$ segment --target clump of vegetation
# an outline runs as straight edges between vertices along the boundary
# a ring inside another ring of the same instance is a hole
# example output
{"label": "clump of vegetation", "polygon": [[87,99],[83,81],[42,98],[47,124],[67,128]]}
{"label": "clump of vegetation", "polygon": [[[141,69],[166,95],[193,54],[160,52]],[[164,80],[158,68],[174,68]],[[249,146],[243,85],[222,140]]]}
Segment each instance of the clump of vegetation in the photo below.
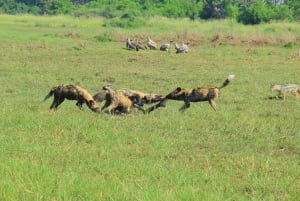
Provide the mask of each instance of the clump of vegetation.
{"label": "clump of vegetation", "polygon": [[120,21],[124,15],[132,15],[136,17],[161,16],[172,18],[188,18],[193,20],[198,19],[233,19],[244,24],[256,24],[278,20],[294,21],[300,19],[300,1],[293,0],[289,1],[258,0],[248,1],[241,0],[233,1],[220,0],[216,1],[209,0],[189,1],[176,0],[168,1],[162,1],[152,0],[144,1],[128,0],[124,1],[108,0],[99,1],[93,0],[41,0],[37,1],[29,0],[20,0],[18,1],[4,1],[0,2],[0,13],[7,13],[12,14],[27,13],[37,15],[49,15],[66,14],[76,16],[99,16],[111,19],[112,18],[117,18],[106,25],[108,26],[125,27],[140,26],[134,19],[129,19]]}
{"label": "clump of vegetation", "polygon": [[101,42],[110,42],[114,41],[113,35],[110,33],[103,33],[103,34],[95,36],[94,39],[95,37],[96,41]]}
{"label": "clump of vegetation", "polygon": [[103,25],[105,27],[111,27],[128,28],[133,28],[133,27],[137,28],[145,25],[145,21],[140,18],[115,18],[107,20],[106,20]]}
{"label": "clump of vegetation", "polygon": [[298,44],[295,42],[289,42],[283,45],[285,46],[283,47],[288,48],[293,48],[298,47]]}

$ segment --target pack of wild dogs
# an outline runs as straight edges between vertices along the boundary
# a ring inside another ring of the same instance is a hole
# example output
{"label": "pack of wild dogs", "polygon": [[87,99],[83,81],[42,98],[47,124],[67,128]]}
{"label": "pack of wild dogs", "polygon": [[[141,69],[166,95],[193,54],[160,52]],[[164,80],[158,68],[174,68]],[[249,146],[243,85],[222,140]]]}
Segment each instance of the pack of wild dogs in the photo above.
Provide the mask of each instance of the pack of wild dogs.
{"label": "pack of wild dogs", "polygon": [[[205,86],[193,88],[184,88],[178,87],[166,95],[162,95],[153,93],[145,93],[137,90],[125,89],[112,89],[110,84],[103,86],[101,91],[100,91],[93,96],[85,89],[79,86],[73,85],[72,84],[66,85],[64,84],[52,87],[49,93],[45,96],[44,101],[54,95],[54,98],[49,110],[56,110],[60,104],[64,102],[64,100],[76,100],[76,106],[81,110],[85,103],[92,112],[104,112],[110,114],[130,114],[136,109],[142,111],[145,115],[161,107],[166,107],[167,100],[183,101],[183,104],[179,111],[183,112],[190,107],[190,102],[208,102],[214,111],[216,111],[216,99],[219,97],[221,89],[229,85],[235,77],[234,75],[229,75],[222,84],[221,86]],[[272,84],[270,87],[272,91],[276,91],[279,93],[274,98],[279,98],[285,100],[288,92],[297,97],[300,95],[300,90],[298,84],[288,84],[284,85]],[[104,102],[103,106],[100,109],[101,102]],[[149,107],[145,109],[144,105],[149,105]]]}

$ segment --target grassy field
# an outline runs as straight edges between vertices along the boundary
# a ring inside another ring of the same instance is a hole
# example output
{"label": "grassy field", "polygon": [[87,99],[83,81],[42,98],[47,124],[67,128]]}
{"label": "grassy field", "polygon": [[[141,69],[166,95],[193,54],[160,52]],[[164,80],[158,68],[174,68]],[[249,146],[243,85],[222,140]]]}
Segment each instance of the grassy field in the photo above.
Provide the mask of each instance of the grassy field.
{"label": "grassy field", "polygon": [[[1,90],[0,127],[0,200],[11,201],[112,200],[172,201],[177,200],[244,200],[297,201],[300,196],[300,100],[289,94],[286,101],[268,98],[277,95],[269,89],[271,83],[300,83],[300,59],[298,55],[300,24],[274,23],[257,26],[243,26],[230,21],[192,22],[183,20],[149,19],[144,27],[129,30],[101,27],[105,20],[98,18],[41,17],[0,15],[0,86]],[[42,101],[52,86],[60,84],[77,84],[87,89],[93,94],[99,91],[107,80],[113,81],[114,89],[127,88],[165,94],[179,86],[184,88],[207,85],[220,86],[229,74],[235,74],[236,78],[231,85],[223,89],[220,97],[217,101],[217,112],[213,111],[208,103],[193,103],[185,113],[178,112],[183,102],[169,101],[166,108],[161,108],[146,116],[137,111],[130,115],[114,116],[102,113],[98,114],[91,112],[85,105],[83,112],[76,108],[74,101],[65,101],[56,112],[48,110],[52,100]],[[176,54],[173,48],[170,53],[149,50],[136,52],[125,49],[125,37],[144,37],[148,35],[160,42],[171,40],[187,40],[191,42],[191,52],[187,54]],[[112,42],[102,42],[110,38]]]}

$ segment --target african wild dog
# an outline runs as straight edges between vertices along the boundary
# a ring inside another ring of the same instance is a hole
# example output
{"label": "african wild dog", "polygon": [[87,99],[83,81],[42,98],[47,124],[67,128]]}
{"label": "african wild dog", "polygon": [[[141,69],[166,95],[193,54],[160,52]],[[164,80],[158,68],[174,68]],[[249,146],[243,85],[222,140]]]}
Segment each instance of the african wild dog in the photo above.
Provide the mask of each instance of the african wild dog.
{"label": "african wild dog", "polygon": [[131,96],[126,96],[122,90],[114,90],[107,86],[105,86],[104,85],[103,90],[106,91],[105,96],[105,103],[103,107],[102,106],[101,111],[105,110],[106,111],[110,114],[116,114],[123,113],[128,114],[132,112],[134,107],[138,108],[140,110],[145,111],[143,107],[136,104],[134,104],[138,101],[136,101],[137,97],[133,95]]}
{"label": "african wild dog", "polygon": [[[125,89],[117,90],[113,90],[108,87],[110,86],[104,86],[102,91],[99,92],[92,97],[98,102],[101,102],[105,100],[109,101],[105,104],[109,104],[112,100],[112,96],[116,96],[113,104],[111,105],[117,104],[118,101],[121,105],[125,105],[128,100],[128,99],[133,103],[133,107],[135,107],[139,109],[140,110],[145,111],[145,110],[141,108],[146,104],[150,104],[158,102],[164,99],[162,95],[154,94],[150,94],[144,93],[140,91]],[[118,112],[118,111],[118,109],[113,109],[113,112]],[[118,108],[122,110],[124,109],[124,107],[120,107]],[[124,98],[123,95],[127,97],[128,98]],[[125,111],[119,111],[119,112],[123,112]],[[117,97],[119,97],[118,99],[117,101]],[[125,113],[129,113],[127,112],[125,112]],[[122,101],[119,100],[121,99]],[[123,102],[125,103],[120,103]]]}
{"label": "african wild dog", "polygon": [[76,106],[77,105],[81,110],[82,108],[83,103],[86,103],[87,105],[92,111],[97,112],[99,108],[98,104],[93,98],[88,91],[78,86],[72,85],[60,85],[52,88],[49,93],[48,93],[44,99],[44,101],[51,97],[53,95],[54,95],[54,99],[52,104],[49,109],[53,109],[56,110],[59,105],[66,99],[71,100],[77,100]]}
{"label": "african wild dog", "polygon": [[163,96],[162,95],[154,94],[149,94],[139,91],[135,90],[123,89],[123,93],[127,96],[130,97],[135,100],[135,103],[141,106],[143,106],[145,104],[150,104],[158,102],[163,100]]}
{"label": "african wild dog", "polygon": [[215,101],[218,97],[220,94],[220,89],[225,87],[234,79],[234,75],[229,75],[227,78],[220,87],[209,87],[211,86],[199,87],[195,88],[183,89],[179,87],[167,95],[166,95],[162,101],[155,105],[149,108],[148,108],[146,112],[149,113],[157,108],[161,107],[165,107],[167,100],[175,100],[184,101],[184,105],[180,108],[180,111],[184,111],[188,108],[190,107],[190,102],[197,102],[208,101],[212,108],[216,111],[216,105]]}
{"label": "african wild dog", "polygon": [[299,86],[296,84],[291,84],[281,85],[275,84],[271,84],[271,86],[270,87],[272,91],[278,91],[278,95],[274,97],[277,98],[283,98],[285,101],[286,97],[286,94],[289,93],[290,93],[296,97],[298,97],[300,93]]}

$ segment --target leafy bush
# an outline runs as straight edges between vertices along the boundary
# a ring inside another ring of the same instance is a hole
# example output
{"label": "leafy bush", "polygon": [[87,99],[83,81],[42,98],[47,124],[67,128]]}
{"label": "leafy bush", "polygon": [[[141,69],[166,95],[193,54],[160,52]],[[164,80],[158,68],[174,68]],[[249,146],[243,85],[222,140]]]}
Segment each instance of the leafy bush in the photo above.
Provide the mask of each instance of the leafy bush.
{"label": "leafy bush", "polygon": [[110,33],[104,33],[103,35],[99,35],[94,37],[98,42],[110,42],[114,41],[114,39]]}
{"label": "leafy bush", "polygon": [[52,0],[48,5],[47,14],[71,14],[73,10],[73,4],[68,0]]}
{"label": "leafy bush", "polygon": [[283,20],[294,21],[294,14],[292,10],[291,11],[287,5],[279,5],[281,6],[276,6],[275,8],[275,12],[274,19],[279,20]]}
{"label": "leafy bush", "polygon": [[230,4],[229,4],[225,7],[226,11],[226,18],[237,19],[237,18],[239,14],[239,8],[237,6]]}
{"label": "leafy bush", "polygon": [[[50,15],[63,14],[78,16],[100,16],[111,19],[128,15],[136,17],[147,16],[163,16],[171,18],[178,18],[203,19],[220,19],[229,18],[234,19],[245,24],[258,24],[264,22],[268,22],[272,20],[285,20],[292,21],[300,19],[300,0],[288,0],[282,1],[278,4],[279,1],[263,0],[253,0],[249,1],[239,0],[230,1],[226,0],[143,0],[59,0],[0,0],[0,13],[16,14],[27,13],[36,15],[41,14],[46,14]],[[126,18],[126,20],[121,22],[115,19],[113,22],[122,26],[136,26],[136,19]]]}
{"label": "leafy bush", "polygon": [[8,0],[1,2],[0,0],[0,11],[4,13],[12,14],[27,13],[28,13],[29,9],[29,6],[25,5],[27,4],[22,3],[18,3],[13,0]]}
{"label": "leafy bush", "polygon": [[105,27],[111,27],[128,28],[134,28],[143,26],[145,23],[145,21],[137,17],[128,17],[127,14],[125,14],[120,18],[115,18],[107,20],[106,21],[103,25]]}
{"label": "leafy bush", "polygon": [[238,17],[238,21],[243,23],[244,24],[259,24],[263,22],[268,22],[271,20],[274,15],[274,13],[270,6],[269,6],[262,0],[257,0],[249,6],[248,7],[244,7],[243,6],[242,11]]}

